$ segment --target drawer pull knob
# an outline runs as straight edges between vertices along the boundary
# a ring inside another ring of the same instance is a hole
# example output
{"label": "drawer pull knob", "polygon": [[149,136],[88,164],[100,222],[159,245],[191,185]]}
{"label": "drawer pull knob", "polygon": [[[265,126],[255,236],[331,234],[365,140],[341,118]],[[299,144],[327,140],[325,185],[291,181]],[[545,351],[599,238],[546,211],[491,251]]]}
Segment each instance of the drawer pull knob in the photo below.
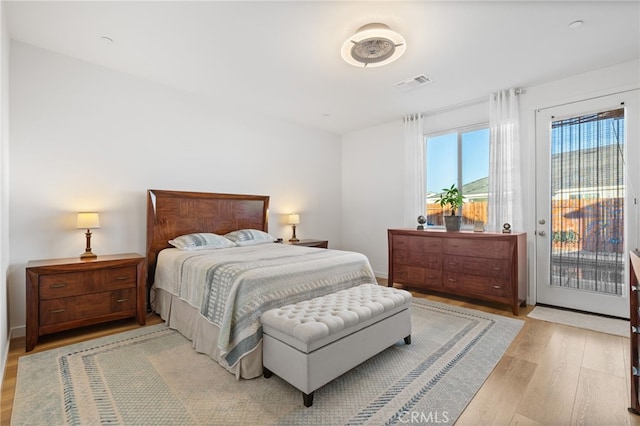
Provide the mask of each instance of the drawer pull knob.
{"label": "drawer pull knob", "polygon": [[115,280],[126,280],[130,278],[127,276],[120,276],[115,278],[117,279]]}
{"label": "drawer pull knob", "polygon": [[448,281],[452,282],[456,282],[458,280],[449,278]]}
{"label": "drawer pull knob", "polygon": [[62,288],[67,286],[67,284],[65,283],[58,283],[60,284],[55,284],[51,285],[51,288]]}
{"label": "drawer pull knob", "polygon": [[122,303],[127,301],[130,300],[126,298],[124,299],[119,299],[115,301],[118,303]]}
{"label": "drawer pull knob", "polygon": [[495,289],[501,289],[502,287],[503,286],[495,285],[492,287]]}
{"label": "drawer pull knob", "polygon": [[49,312],[54,313],[61,313],[67,310],[66,308],[63,308],[61,309],[52,310]]}
{"label": "drawer pull knob", "polygon": [[500,270],[503,268],[499,267],[493,267],[494,270]]}

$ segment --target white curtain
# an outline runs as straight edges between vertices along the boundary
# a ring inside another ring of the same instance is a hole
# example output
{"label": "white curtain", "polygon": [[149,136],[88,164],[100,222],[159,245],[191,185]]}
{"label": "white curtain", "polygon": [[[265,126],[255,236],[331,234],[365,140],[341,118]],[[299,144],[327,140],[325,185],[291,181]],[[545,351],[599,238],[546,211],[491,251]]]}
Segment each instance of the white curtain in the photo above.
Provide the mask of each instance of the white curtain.
{"label": "white curtain", "polygon": [[490,96],[490,154],[488,219],[487,230],[500,231],[505,223],[509,223],[513,231],[524,231],[522,198],[519,129],[519,115],[518,96],[515,89],[497,92]]}
{"label": "white curtain", "polygon": [[404,226],[409,228],[417,226],[417,216],[425,214],[425,203],[426,199],[425,184],[425,146],[423,124],[423,119],[421,114],[413,114],[404,117],[405,139],[405,168],[404,191]]}

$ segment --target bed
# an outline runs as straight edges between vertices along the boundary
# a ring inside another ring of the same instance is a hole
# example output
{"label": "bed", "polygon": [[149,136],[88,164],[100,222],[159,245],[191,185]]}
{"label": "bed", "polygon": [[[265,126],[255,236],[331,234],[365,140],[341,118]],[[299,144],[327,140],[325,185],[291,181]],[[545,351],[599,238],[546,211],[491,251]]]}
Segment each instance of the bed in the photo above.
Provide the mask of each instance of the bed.
{"label": "bed", "polygon": [[[262,329],[259,319],[261,314],[273,308],[313,298],[365,283],[376,282],[367,257],[358,253],[274,243],[268,232],[269,196],[156,190],[147,190],[147,284],[149,291],[149,304],[169,326],[191,340],[195,350],[209,355],[238,378],[253,378],[262,375]],[[248,239],[230,247],[216,248],[205,247],[201,250],[181,250],[172,246],[169,242],[187,234],[209,233],[224,236],[250,235]]]}

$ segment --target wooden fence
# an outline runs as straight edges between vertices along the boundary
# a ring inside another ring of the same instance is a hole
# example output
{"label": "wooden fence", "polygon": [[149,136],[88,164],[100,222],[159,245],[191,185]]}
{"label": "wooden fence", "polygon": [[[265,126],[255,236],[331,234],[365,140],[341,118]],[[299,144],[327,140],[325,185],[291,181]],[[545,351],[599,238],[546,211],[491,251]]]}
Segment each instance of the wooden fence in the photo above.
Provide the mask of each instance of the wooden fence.
{"label": "wooden fence", "polygon": [[[553,200],[551,206],[554,229],[550,232],[552,240],[552,249],[609,253],[622,253],[624,229],[623,212],[624,203],[622,198],[610,198],[599,201],[593,201],[586,199]],[[473,226],[475,221],[480,220],[487,224],[487,201],[474,201],[463,204],[462,208],[463,226]],[[444,226],[443,214],[450,214],[439,205],[434,203],[428,203],[426,207],[428,224],[435,226]]]}

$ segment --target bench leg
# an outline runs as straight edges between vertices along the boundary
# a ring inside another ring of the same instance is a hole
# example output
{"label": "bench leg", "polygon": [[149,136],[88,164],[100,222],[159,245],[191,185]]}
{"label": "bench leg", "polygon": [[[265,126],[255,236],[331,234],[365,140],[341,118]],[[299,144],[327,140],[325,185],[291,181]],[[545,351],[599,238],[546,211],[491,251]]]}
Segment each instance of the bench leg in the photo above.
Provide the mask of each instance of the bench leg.
{"label": "bench leg", "polygon": [[411,335],[409,335],[404,338],[405,345],[406,344],[408,345],[411,344]]}
{"label": "bench leg", "polygon": [[263,367],[263,376],[266,378],[270,378],[273,374],[274,373],[265,367]]}
{"label": "bench leg", "polygon": [[303,392],[303,399],[304,405],[305,407],[309,407],[312,406],[313,402],[314,392],[312,392],[309,394],[307,394]]}

